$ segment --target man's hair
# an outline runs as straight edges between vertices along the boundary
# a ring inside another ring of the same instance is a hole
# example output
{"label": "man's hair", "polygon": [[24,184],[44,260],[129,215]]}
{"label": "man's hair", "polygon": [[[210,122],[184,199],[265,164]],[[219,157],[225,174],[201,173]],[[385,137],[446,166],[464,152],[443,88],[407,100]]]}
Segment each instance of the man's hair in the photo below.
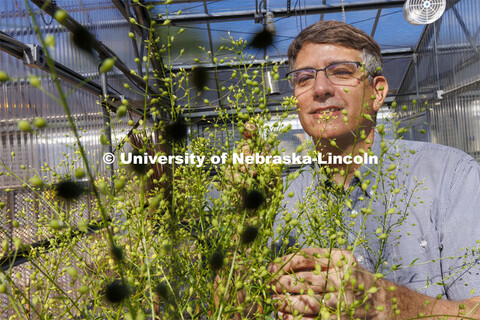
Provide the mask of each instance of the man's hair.
{"label": "man's hair", "polygon": [[[288,48],[288,57],[290,70],[294,70],[297,56],[302,47],[307,43],[324,44],[330,44],[342,46],[360,51],[366,70],[373,76],[377,76],[382,75],[383,64],[380,47],[370,36],[361,30],[350,25],[339,21],[318,21],[301,31]],[[374,78],[370,77],[371,81]]]}

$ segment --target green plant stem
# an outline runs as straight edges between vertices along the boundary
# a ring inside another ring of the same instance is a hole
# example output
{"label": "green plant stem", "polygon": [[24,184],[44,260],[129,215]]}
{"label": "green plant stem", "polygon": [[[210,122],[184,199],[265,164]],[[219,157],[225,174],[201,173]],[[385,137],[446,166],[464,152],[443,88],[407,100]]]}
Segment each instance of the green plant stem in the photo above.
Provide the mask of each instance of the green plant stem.
{"label": "green plant stem", "polygon": [[[61,103],[67,116],[68,121],[78,145],[78,150],[80,153],[85,166],[87,175],[92,186],[92,190],[96,198],[101,215],[103,224],[104,224],[109,242],[112,248],[116,245],[111,231],[108,227],[109,224],[106,211],[101,201],[100,195],[96,186],[95,187],[94,179],[90,165],[86,155],[85,149],[81,143],[79,134],[73,118],[60,82],[52,59],[48,50],[45,50],[46,60],[54,80],[55,86],[59,94]],[[24,0],[27,7],[35,29],[44,48],[48,48],[41,33],[30,5],[28,0]],[[120,262],[117,262],[117,268],[122,281],[124,280],[124,274],[122,266]],[[133,308],[131,303],[127,298],[127,305],[133,315]]]}

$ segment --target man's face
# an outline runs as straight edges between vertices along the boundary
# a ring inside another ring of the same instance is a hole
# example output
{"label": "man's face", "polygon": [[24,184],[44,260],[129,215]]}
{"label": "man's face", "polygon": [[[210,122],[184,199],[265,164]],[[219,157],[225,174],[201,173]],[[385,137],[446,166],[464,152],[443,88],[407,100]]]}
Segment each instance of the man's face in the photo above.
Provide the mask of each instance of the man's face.
{"label": "man's face", "polygon": [[[373,119],[375,113],[379,108],[386,92],[386,80],[382,77],[376,77],[372,86],[367,77],[362,77],[362,70],[358,68],[360,79],[357,84],[348,86],[334,84],[328,79],[323,71],[318,72],[316,79],[310,89],[295,89],[294,93],[298,101],[298,112],[300,121],[304,129],[316,142],[320,139],[325,143],[329,139],[335,138],[338,145],[350,145],[354,140],[359,128],[365,130],[367,136],[373,135],[374,122],[360,115],[369,114]],[[322,69],[332,64],[340,62],[353,61],[363,62],[358,50],[336,45],[324,44],[306,43],[299,52],[295,65],[295,70],[306,68]],[[381,86],[385,86],[385,91],[381,91]],[[371,99],[372,94],[378,99]],[[343,121],[346,116],[347,122]],[[345,116],[342,111],[347,113]]]}

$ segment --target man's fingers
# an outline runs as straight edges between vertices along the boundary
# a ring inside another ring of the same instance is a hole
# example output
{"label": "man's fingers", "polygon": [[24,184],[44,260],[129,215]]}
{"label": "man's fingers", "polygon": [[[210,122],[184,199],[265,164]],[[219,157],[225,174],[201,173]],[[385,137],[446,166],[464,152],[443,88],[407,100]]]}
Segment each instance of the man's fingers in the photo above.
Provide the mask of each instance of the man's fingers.
{"label": "man's fingers", "polygon": [[272,263],[269,267],[269,271],[272,273],[276,273],[280,268],[287,273],[291,273],[300,271],[305,270],[315,270],[316,265],[319,265],[321,271],[326,271],[329,266],[329,259],[325,257],[325,252],[327,252],[327,249],[315,248],[306,248],[308,249],[303,249],[297,253],[293,254],[286,255],[282,257],[282,263],[280,266]]}
{"label": "man's fingers", "polygon": [[306,248],[299,251],[298,253],[286,255],[282,257],[282,264],[278,265],[273,263],[269,265],[269,271],[272,273],[276,273],[280,268],[287,273],[292,273],[307,270],[312,270],[325,271],[328,269],[338,268],[338,262],[344,258],[350,263],[356,260],[350,252],[338,249],[310,248]]}
{"label": "man's fingers", "polygon": [[251,139],[256,136],[258,130],[257,126],[254,123],[250,122],[246,122],[244,126],[245,129],[242,135],[246,140]]}
{"label": "man's fingers", "polygon": [[301,319],[302,320],[309,320],[318,319],[317,317],[313,316],[312,317],[310,316],[302,315],[301,317],[297,315],[298,316],[292,316],[294,315],[290,314],[279,312],[278,315],[278,319],[283,320],[297,320]]}
{"label": "man's fingers", "polygon": [[319,314],[320,310],[323,305],[322,298],[323,300],[323,295],[285,295],[272,295],[272,300],[274,301],[276,309],[277,310],[282,313],[289,314],[294,314],[294,312],[298,314],[302,314],[308,316],[316,316]]}
{"label": "man's fingers", "polygon": [[302,314],[306,316],[317,316],[320,312],[321,308],[325,307],[330,310],[333,310],[337,308],[338,300],[337,294],[333,292],[328,292],[330,293],[309,295],[305,294],[301,295],[293,295],[287,294],[272,295],[272,299],[275,304],[276,311],[286,314]]}
{"label": "man's fingers", "polygon": [[275,287],[271,289],[275,292],[281,294],[285,292],[294,293],[307,293],[310,288],[313,292],[318,293],[324,292],[331,285],[333,285],[331,281],[326,279],[326,277],[333,278],[333,279],[338,278],[338,274],[325,273],[315,274],[310,271],[301,271],[294,274],[287,274],[279,277],[276,281],[272,283]]}

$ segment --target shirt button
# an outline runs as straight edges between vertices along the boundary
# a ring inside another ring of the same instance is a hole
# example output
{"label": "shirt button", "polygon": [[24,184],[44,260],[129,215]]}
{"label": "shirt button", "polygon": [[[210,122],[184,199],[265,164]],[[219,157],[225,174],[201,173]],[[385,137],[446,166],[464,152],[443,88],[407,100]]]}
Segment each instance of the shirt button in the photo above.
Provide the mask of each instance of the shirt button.
{"label": "shirt button", "polygon": [[357,257],[357,261],[361,264],[363,264],[364,260],[364,257],[360,255]]}

